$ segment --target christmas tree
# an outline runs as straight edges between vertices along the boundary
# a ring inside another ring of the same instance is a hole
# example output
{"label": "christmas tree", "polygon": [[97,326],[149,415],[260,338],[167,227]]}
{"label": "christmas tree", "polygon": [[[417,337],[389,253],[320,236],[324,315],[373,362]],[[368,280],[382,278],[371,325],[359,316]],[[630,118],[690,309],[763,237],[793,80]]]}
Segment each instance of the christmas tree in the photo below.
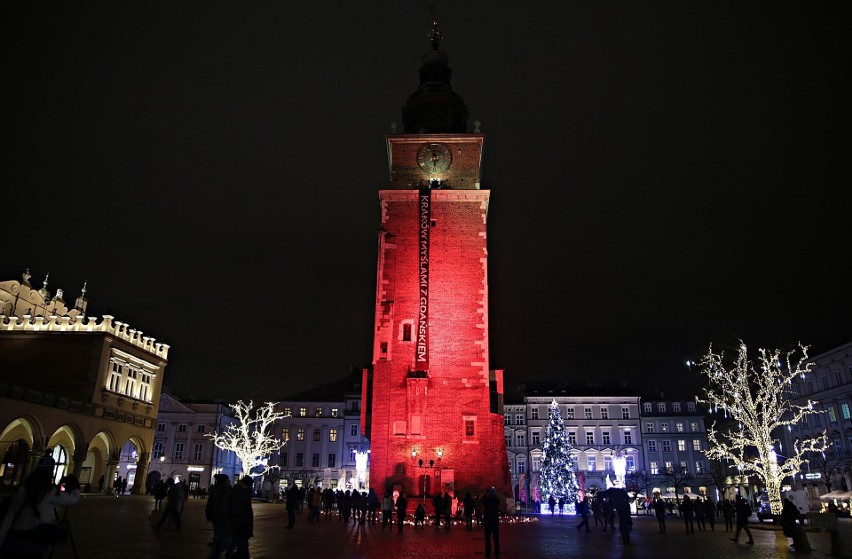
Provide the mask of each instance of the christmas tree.
{"label": "christmas tree", "polygon": [[562,497],[568,506],[568,512],[572,514],[579,489],[577,478],[577,466],[576,459],[570,453],[572,447],[569,442],[562,417],[555,399],[549,409],[549,423],[545,431],[545,435],[542,446],[543,452],[539,475],[542,502],[546,503],[551,494],[557,502]]}

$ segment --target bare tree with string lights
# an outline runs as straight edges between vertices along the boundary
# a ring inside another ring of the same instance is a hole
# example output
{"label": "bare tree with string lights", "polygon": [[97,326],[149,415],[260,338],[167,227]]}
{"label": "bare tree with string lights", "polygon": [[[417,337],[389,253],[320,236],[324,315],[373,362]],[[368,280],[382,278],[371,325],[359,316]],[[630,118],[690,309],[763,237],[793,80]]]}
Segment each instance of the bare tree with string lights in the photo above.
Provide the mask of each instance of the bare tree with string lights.
{"label": "bare tree with string lights", "polygon": [[707,434],[710,447],[704,453],[711,459],[728,460],[744,474],[756,476],[764,482],[773,514],[780,514],[782,506],[780,490],[784,479],[799,472],[801,465],[807,462],[807,453],[823,451],[827,445],[826,433],[813,437],[795,439],[790,448],[783,448],[778,436],[779,430],[799,424],[805,416],[820,413],[809,399],[805,405],[793,404],[793,398],[799,396],[794,391],[792,381],[797,376],[805,377],[814,365],[808,361],[807,346],[799,345],[799,350],[788,351],[759,349],[756,363],[749,359],[746,345],[741,342],[735,358],[726,360],[723,352],[714,353],[712,345],[699,363],[699,373],[706,377],[706,385],[703,389],[703,396],[696,396],[697,403],[707,404],[711,414],[721,414],[737,422],[736,428],[721,430],[717,429],[715,419]]}
{"label": "bare tree with string lights", "polygon": [[271,469],[279,467],[268,465],[269,456],[283,446],[284,442],[275,437],[271,432],[271,425],[286,414],[274,410],[275,402],[268,402],[255,409],[251,400],[247,404],[241,400],[234,404],[229,405],[234,411],[236,422],[228,424],[224,431],[206,434],[218,448],[233,452],[241,462],[243,476],[261,476]]}

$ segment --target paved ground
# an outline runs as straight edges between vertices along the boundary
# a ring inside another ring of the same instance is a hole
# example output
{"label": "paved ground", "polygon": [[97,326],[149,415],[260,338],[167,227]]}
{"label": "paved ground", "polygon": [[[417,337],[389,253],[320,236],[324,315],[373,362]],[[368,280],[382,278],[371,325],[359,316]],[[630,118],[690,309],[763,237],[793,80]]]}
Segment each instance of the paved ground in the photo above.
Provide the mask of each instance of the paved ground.
{"label": "paved ground", "polygon": [[[718,524],[715,532],[697,532],[693,535],[685,535],[681,521],[670,520],[667,535],[659,535],[655,518],[642,516],[635,517],[631,545],[623,546],[619,534],[597,530],[588,533],[576,531],[577,516],[539,516],[537,522],[500,525],[502,558],[519,559],[581,557],[585,559],[608,558],[700,559],[705,558],[771,558],[802,557],[822,559],[830,556],[830,539],[826,533],[808,533],[813,552],[807,555],[789,550],[786,537],[768,524],[753,528],[755,546],[744,545],[744,533],[739,544],[730,543],[728,534]],[[281,504],[254,503],[255,537],[249,542],[253,559],[282,557],[352,559],[368,558],[427,559],[484,558],[483,530],[466,531],[462,525],[440,530],[431,526],[416,530],[406,525],[403,534],[382,532],[379,525],[360,528],[340,523],[336,518],[316,525],[307,524],[307,512],[300,514],[295,529],[285,530],[286,514]],[[204,558],[208,556],[212,532],[204,517],[204,500],[189,500],[183,515],[183,530],[167,529],[155,533],[150,528],[153,500],[147,497],[86,496],[78,506],[70,510],[68,517],[79,558],[85,559],[119,558],[132,559]],[[56,548],[53,559],[73,558],[71,543]],[[852,523],[842,523],[842,531],[852,534]]]}

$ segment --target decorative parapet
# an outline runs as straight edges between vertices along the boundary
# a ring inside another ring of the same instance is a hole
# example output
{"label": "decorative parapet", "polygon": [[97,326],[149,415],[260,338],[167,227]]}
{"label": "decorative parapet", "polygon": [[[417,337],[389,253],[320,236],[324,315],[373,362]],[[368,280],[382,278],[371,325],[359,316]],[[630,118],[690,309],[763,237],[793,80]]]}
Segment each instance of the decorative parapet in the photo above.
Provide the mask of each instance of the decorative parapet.
{"label": "decorative parapet", "polygon": [[113,316],[104,315],[99,323],[97,317],[88,316],[76,318],[68,316],[50,316],[49,317],[24,315],[22,319],[15,316],[7,316],[0,314],[0,331],[52,332],[105,333],[109,334],[149,353],[165,359],[168,355],[169,345],[161,342],[156,342],[155,338],[143,335],[142,331],[131,328],[128,324],[115,320]]}

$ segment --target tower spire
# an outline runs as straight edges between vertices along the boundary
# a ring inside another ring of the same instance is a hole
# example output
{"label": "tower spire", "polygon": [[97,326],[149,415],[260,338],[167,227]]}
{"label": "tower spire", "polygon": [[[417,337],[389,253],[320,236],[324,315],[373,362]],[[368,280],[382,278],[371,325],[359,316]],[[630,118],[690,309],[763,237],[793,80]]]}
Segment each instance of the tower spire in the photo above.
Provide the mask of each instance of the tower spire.
{"label": "tower spire", "polygon": [[439,28],[439,25],[436,6],[433,4],[430,8],[433,13],[433,19],[432,28],[428,36],[431,41],[432,49],[435,51],[439,50],[440,42],[443,38],[443,36]]}
{"label": "tower spire", "polygon": [[432,4],[433,19],[432,28],[428,35],[432,48],[422,56],[423,63],[419,71],[419,88],[411,94],[402,110],[403,132],[407,134],[418,133],[466,133],[468,110],[462,97],[453,91],[450,83],[452,72],[449,66],[447,55],[439,49],[441,40],[444,38],[439,26],[436,8]]}
{"label": "tower spire", "polygon": [[81,314],[85,314],[87,306],[86,292],[87,290],[87,280],[86,280],[81,290],[80,296],[76,299],[75,304],[75,309],[79,311]]}
{"label": "tower spire", "polygon": [[48,272],[43,282],[42,288],[38,292],[42,297],[46,305],[50,300],[50,293],[48,289],[47,289],[49,277],[49,272]]}

